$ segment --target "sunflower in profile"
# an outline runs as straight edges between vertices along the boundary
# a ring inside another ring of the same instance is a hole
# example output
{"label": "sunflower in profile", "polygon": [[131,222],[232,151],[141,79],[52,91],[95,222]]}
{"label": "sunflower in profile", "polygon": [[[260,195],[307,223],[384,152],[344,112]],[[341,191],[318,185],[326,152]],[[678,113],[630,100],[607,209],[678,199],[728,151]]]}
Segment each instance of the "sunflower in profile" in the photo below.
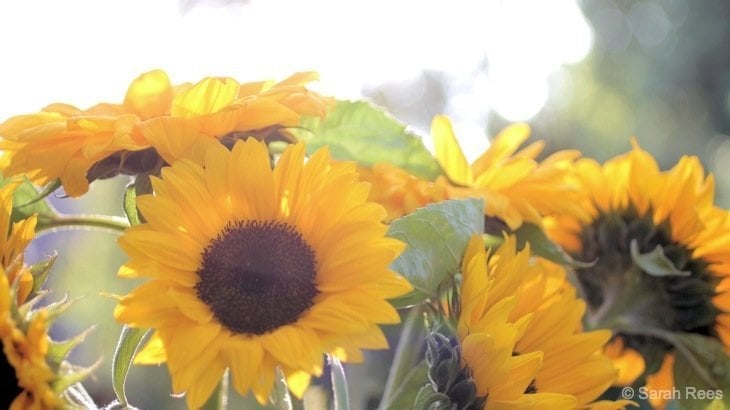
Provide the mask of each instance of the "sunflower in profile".
{"label": "sunflower in profile", "polygon": [[530,130],[525,124],[513,125],[500,132],[486,151],[473,163],[469,165],[455,137],[450,121],[444,116],[436,116],[432,122],[431,132],[434,139],[437,160],[446,175],[432,181],[421,180],[392,165],[379,164],[364,172],[362,177],[373,184],[372,199],[386,206],[390,219],[402,216],[429,203],[442,200],[480,196],[485,198],[485,213],[488,218],[488,231],[498,234],[507,228],[515,230],[526,221],[540,226],[543,215],[559,212],[577,212],[575,203],[579,196],[578,191],[569,178],[570,165],[580,154],[576,151],[562,151],[554,154],[539,163],[536,159],[544,147],[544,141],[537,141],[517,151],[529,136]]}
{"label": "sunflower in profile", "polygon": [[354,163],[331,163],[328,149],[320,149],[304,163],[304,146],[301,142],[285,149],[273,170],[265,144],[252,138],[235,144],[230,152],[221,143],[210,147],[201,166],[185,158],[162,170],[162,179],[152,178],[155,195],[140,196],[138,206],[148,222],[128,229],[118,242],[131,259],[119,270],[122,277],[148,277],[152,279],[123,298],[114,312],[117,319],[132,326],[154,328],[156,332],[136,360],[142,363],[168,362],[174,393],[185,393],[190,408],[201,407],[229,367],[233,386],[241,395],[252,391],[259,402],[265,403],[272,388],[277,367],[284,373],[290,390],[300,398],[313,375],[322,373],[323,353],[332,354],[344,361],[361,361],[363,349],[386,349],[387,343],[377,324],[399,323],[399,315],[386,300],[407,293],[412,287],[388,267],[405,246],[401,242],[385,237],[387,227],[381,222],[386,213],[381,206],[367,201],[369,184],[359,182]]}
{"label": "sunflower in profile", "polygon": [[[474,236],[468,246],[461,266],[462,278],[459,296],[460,310],[456,328],[458,348],[439,346],[440,354],[429,357],[453,357],[455,350],[460,357],[458,376],[450,383],[441,383],[437,374],[431,378],[437,382],[433,389],[446,395],[457,408],[480,409],[523,409],[527,408],[556,409],[584,408],[615,409],[624,407],[631,402],[595,401],[613,382],[617,374],[610,360],[602,354],[602,347],[610,337],[610,331],[581,332],[581,319],[585,304],[576,298],[575,289],[566,281],[564,271],[557,265],[531,259],[529,247],[517,252],[515,237],[506,237],[504,243],[490,255],[485,252],[481,238]],[[442,354],[449,349],[453,354]]]}
{"label": "sunflower in profile", "polygon": [[[576,173],[584,188],[588,199],[581,203],[584,212],[550,217],[545,223],[549,235],[576,257],[598,261],[594,266],[576,269],[577,278],[588,302],[587,322],[592,326],[613,328],[615,336],[607,351],[625,371],[620,380],[628,385],[642,373],[654,374],[650,379],[661,385],[672,385],[671,379],[673,346],[655,335],[665,332],[681,332],[714,338],[728,348],[730,344],[730,226],[730,214],[714,205],[714,178],[706,175],[697,157],[684,156],[671,170],[661,171],[653,157],[642,149],[632,140],[633,150],[609,160],[602,165],[591,159],[581,159],[576,164]],[[662,262],[661,268],[645,263],[647,257]]]}
{"label": "sunflower in profile", "polygon": [[65,362],[66,354],[83,340],[83,334],[69,341],[57,343],[51,340],[48,334],[51,316],[57,316],[69,303],[61,303],[44,307],[36,307],[42,296],[37,292],[42,284],[42,274],[35,278],[24,264],[22,254],[27,243],[32,239],[36,216],[14,223],[11,230],[9,224],[12,205],[12,196],[17,184],[11,182],[0,189],[0,248],[2,252],[2,265],[0,269],[0,340],[3,349],[0,357],[0,408],[15,410],[28,409],[38,409],[42,410],[64,408],[71,404],[64,392],[69,386],[81,380],[91,372],[91,368],[81,368]]}
{"label": "sunflower in profile", "polygon": [[[179,157],[197,154],[200,147],[218,139],[227,140],[253,135],[266,140],[293,140],[285,128],[298,125],[300,115],[324,115],[331,101],[306,89],[303,85],[317,78],[316,73],[298,73],[279,83],[263,82],[241,84],[231,78],[209,77],[195,84],[172,85],[166,73],[160,69],[142,74],[132,82],[121,104],[102,103],[85,110],[66,104],[52,104],[37,113],[12,117],[0,125],[0,167],[6,176],[25,174],[36,184],[45,185],[59,178],[69,196],[79,196],[86,192],[91,181],[120,174],[156,173],[165,162],[170,163]],[[181,127],[181,123],[196,132],[183,135],[174,142],[160,141],[160,129]]]}

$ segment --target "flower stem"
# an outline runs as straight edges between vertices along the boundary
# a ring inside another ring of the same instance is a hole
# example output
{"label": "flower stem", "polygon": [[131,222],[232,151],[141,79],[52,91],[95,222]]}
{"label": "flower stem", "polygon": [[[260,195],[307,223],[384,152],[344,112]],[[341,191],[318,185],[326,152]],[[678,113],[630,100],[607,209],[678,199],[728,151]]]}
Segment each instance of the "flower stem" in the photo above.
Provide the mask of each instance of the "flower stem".
{"label": "flower stem", "polygon": [[224,410],[227,408],[229,387],[229,382],[228,371],[225,371],[220,382],[216,388],[213,392],[208,400],[203,406],[200,410]]}
{"label": "flower stem", "polygon": [[39,218],[36,230],[37,233],[59,229],[88,228],[94,228],[122,232],[129,227],[128,221],[124,218],[114,216],[98,215],[58,215],[52,218]]}
{"label": "flower stem", "polygon": [[409,312],[404,323],[389,372],[382,398],[378,408],[380,410],[385,410],[394,393],[398,388],[414,364],[414,356],[417,352],[413,347],[418,336],[419,324],[422,315],[423,309],[422,305],[415,305]]}

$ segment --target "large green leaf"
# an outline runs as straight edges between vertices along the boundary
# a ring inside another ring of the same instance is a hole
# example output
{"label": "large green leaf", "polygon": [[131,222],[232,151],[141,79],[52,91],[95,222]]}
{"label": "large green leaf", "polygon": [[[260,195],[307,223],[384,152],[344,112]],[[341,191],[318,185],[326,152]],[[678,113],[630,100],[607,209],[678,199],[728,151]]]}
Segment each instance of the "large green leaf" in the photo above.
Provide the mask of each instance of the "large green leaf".
{"label": "large green leaf", "polygon": [[436,298],[442,285],[453,277],[459,268],[466,247],[473,234],[483,234],[484,219],[482,199],[465,199],[463,200],[451,200],[429,205],[391,223],[388,236],[401,240],[408,245],[402,254],[392,263],[391,268],[406,277],[414,288],[416,293],[406,296],[415,304],[427,298]]}
{"label": "large green leaf", "polygon": [[339,101],[331,112],[323,119],[316,117],[308,117],[302,120],[302,129],[292,131],[307,142],[307,148],[310,153],[323,146],[329,146],[333,157],[340,160],[353,160],[365,166],[371,166],[376,163],[386,162],[404,169],[416,176],[426,179],[433,180],[443,173],[436,160],[423,144],[420,138],[407,130],[405,126],[378,107],[365,101]]}

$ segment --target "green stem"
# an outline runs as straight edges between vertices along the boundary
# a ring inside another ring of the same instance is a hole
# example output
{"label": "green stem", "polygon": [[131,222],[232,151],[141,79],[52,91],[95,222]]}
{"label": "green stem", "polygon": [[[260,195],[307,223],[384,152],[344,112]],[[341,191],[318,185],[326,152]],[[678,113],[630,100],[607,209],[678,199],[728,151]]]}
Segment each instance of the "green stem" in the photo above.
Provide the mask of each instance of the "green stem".
{"label": "green stem", "polygon": [[419,325],[423,311],[422,305],[415,305],[409,312],[405,320],[395,352],[386,383],[383,395],[378,409],[383,410],[387,409],[387,405],[391,399],[391,397],[400,385],[414,364],[414,355],[417,349],[414,349],[419,332]]}
{"label": "green stem", "polygon": [[229,383],[228,370],[223,375],[221,381],[213,392],[211,396],[203,406],[200,410],[223,410],[227,409],[229,388]]}
{"label": "green stem", "polygon": [[65,229],[80,228],[94,228],[122,232],[129,227],[129,223],[125,218],[113,216],[99,215],[64,215],[51,218],[40,218],[36,228],[37,233],[46,231],[67,228]]}

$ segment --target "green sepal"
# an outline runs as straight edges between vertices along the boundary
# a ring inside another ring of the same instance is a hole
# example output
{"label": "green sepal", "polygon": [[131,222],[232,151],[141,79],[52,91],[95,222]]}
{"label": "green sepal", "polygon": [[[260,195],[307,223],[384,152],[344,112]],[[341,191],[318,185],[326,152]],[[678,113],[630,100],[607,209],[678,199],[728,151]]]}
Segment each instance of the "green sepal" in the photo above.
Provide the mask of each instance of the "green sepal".
{"label": "green sepal", "polygon": [[49,364],[53,366],[57,369],[66,358],[71,351],[77,346],[84,341],[87,336],[94,330],[95,326],[91,326],[79,334],[71,338],[64,341],[50,341],[47,357]]}
{"label": "green sepal", "polygon": [[451,409],[451,402],[448,396],[442,393],[434,391],[432,385],[426,385],[420,389],[416,397],[413,407],[414,410],[446,410]]}
{"label": "green sepal", "polygon": [[144,218],[137,206],[137,197],[141,195],[148,194],[152,192],[151,180],[149,174],[140,174],[135,177],[134,181],[127,185],[123,198],[123,209],[131,227],[145,222]]}
{"label": "green sepal", "polygon": [[64,375],[56,377],[50,384],[53,391],[59,394],[67,389],[71,386],[84,380],[95,371],[96,371],[101,364],[102,360],[100,359],[93,364],[87,367],[75,366],[71,365],[66,362],[62,362],[62,368],[58,371]]}
{"label": "green sepal", "polygon": [[594,266],[596,261],[587,262],[575,260],[557,244],[550,240],[540,227],[531,223],[523,223],[518,229],[513,232],[517,240],[518,249],[523,249],[528,242],[532,253],[551,261],[560,264],[580,268],[588,268]]}
{"label": "green sepal", "polygon": [[125,325],[122,329],[120,335],[114,354],[112,361],[112,379],[113,389],[118,401],[121,406],[127,406],[128,402],[125,389],[125,384],[127,375],[132,362],[150,329],[140,328],[132,328]]}
{"label": "green sepal", "polygon": [[408,245],[404,252],[392,263],[391,268],[405,277],[419,294],[409,295],[411,303],[421,301],[427,298],[437,299],[444,283],[449,282],[459,268],[466,247],[473,234],[482,234],[484,224],[483,199],[464,199],[462,200],[451,200],[429,205],[391,223],[387,236],[399,239]]}
{"label": "green sepal", "polygon": [[307,150],[310,154],[322,147],[328,146],[334,159],[342,160],[353,160],[364,166],[371,166],[377,163],[389,163],[399,167],[418,177],[429,180],[434,180],[439,176],[443,175],[443,171],[434,157],[425,147],[420,137],[408,131],[406,126],[387,113],[383,109],[365,101],[338,101],[335,106],[324,119],[317,117],[303,117],[300,129],[290,130],[301,139],[307,142]]}
{"label": "green sepal", "polygon": [[645,272],[650,275],[657,277],[662,277],[675,276],[686,277],[691,275],[691,271],[681,271],[676,268],[674,264],[665,254],[661,245],[657,245],[653,251],[642,254],[639,249],[638,241],[634,238],[630,244],[631,257],[634,263]]}
{"label": "green sepal", "polygon": [[48,257],[42,261],[29,266],[29,270],[33,278],[33,283],[31,291],[28,297],[30,299],[36,296],[45,282],[56,260],[58,255],[54,251],[54,254]]}
{"label": "green sepal", "polygon": [[[69,299],[68,294],[65,294],[61,300],[53,302],[38,309],[33,311],[29,312],[29,321],[32,321],[35,317],[37,315],[43,312],[47,315],[46,320],[49,322],[53,322],[62,314],[74,303],[81,298]],[[31,306],[35,303],[30,303],[25,305]],[[34,302],[38,299],[41,299],[37,297]]]}

